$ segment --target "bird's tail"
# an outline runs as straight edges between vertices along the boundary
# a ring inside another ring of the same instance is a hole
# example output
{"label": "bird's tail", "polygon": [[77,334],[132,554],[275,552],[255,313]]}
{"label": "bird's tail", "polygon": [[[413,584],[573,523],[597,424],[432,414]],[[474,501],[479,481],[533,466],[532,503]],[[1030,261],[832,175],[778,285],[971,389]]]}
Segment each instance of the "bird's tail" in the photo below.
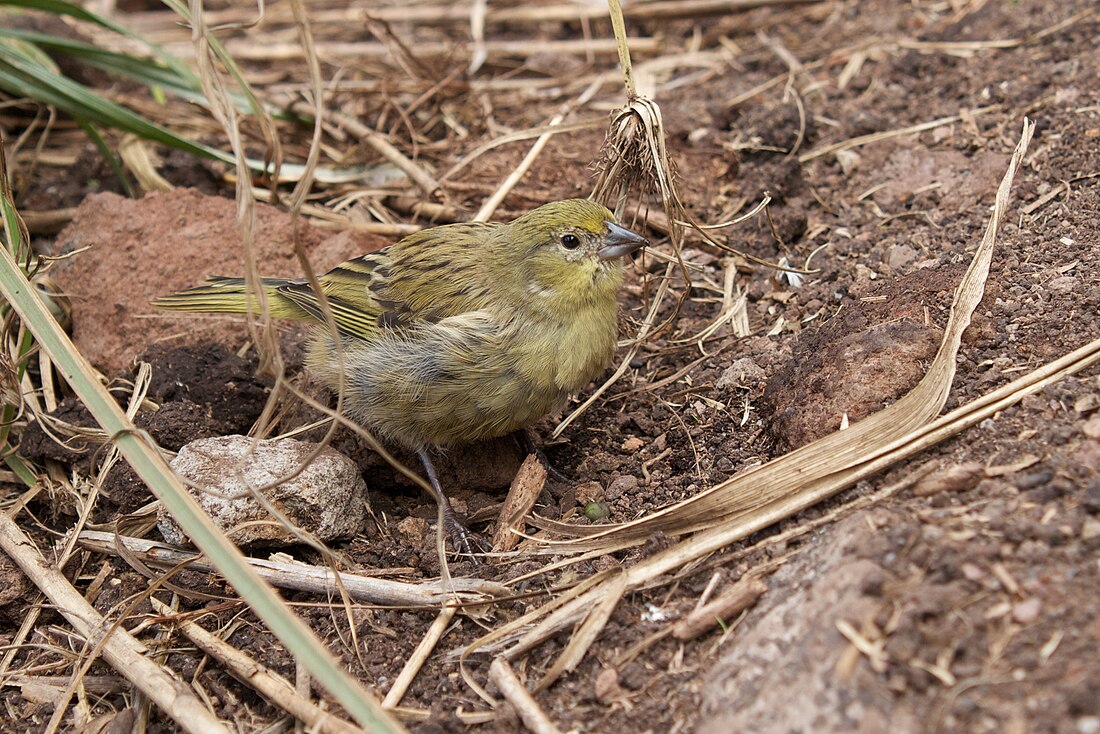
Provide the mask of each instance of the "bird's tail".
{"label": "bird's tail", "polygon": [[[169,295],[156,298],[152,303],[158,309],[172,311],[218,313],[259,313],[260,309],[256,295],[248,293],[244,278],[234,277],[211,276],[201,285]],[[310,318],[309,314],[280,292],[281,287],[290,284],[289,280],[274,278],[263,278],[261,282],[266,296],[270,313],[275,317],[303,320]]]}

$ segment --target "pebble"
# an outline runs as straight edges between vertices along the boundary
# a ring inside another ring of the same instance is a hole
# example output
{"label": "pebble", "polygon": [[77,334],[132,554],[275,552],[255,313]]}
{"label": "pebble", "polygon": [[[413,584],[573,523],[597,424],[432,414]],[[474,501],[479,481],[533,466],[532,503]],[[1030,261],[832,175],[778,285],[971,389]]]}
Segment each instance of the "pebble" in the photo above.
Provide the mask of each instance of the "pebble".
{"label": "pebble", "polygon": [[722,389],[734,387],[754,389],[766,379],[766,373],[753,359],[745,357],[736,360],[725,369],[716,384],[717,389]]}
{"label": "pebble", "polygon": [[856,152],[851,150],[839,150],[835,155],[844,175],[848,176],[858,169],[862,160],[860,155]]}
{"label": "pebble", "polygon": [[632,493],[639,486],[639,481],[636,476],[629,475],[625,475],[617,478],[610,483],[604,495],[606,499],[612,501],[617,499],[623,495]]}
{"label": "pebble", "polygon": [[1081,498],[1080,503],[1081,508],[1092,514],[1100,514],[1100,480],[1095,480],[1086,489]]}
{"label": "pebble", "polygon": [[415,544],[419,544],[427,534],[430,528],[428,521],[422,518],[410,516],[400,521],[396,526],[397,531],[409,541]]}
{"label": "pebble", "polygon": [[632,436],[623,441],[619,449],[625,453],[631,454],[637,452],[645,446],[645,442],[641,439],[637,437]]}
{"label": "pebble", "polygon": [[592,501],[587,503],[584,509],[584,514],[589,520],[594,521],[605,519],[609,516],[610,512],[608,505],[600,501]]}
{"label": "pebble", "polygon": [[1016,486],[1021,490],[1029,490],[1050,482],[1054,475],[1048,468],[1041,470],[1020,475],[1016,480]]}
{"label": "pebble", "polygon": [[1012,619],[1019,624],[1029,624],[1035,621],[1039,616],[1041,609],[1041,600],[1036,597],[1032,597],[1014,605],[1012,611]]}
{"label": "pebble", "polygon": [[1076,727],[1079,734],[1097,734],[1100,730],[1100,717],[1094,716],[1084,716],[1076,719]]}
{"label": "pebble", "polygon": [[1093,439],[1100,439],[1100,414],[1098,414],[1089,419],[1084,425],[1082,429],[1086,436]]}
{"label": "pebble", "polygon": [[1082,542],[1090,549],[1094,549],[1100,546],[1100,521],[1093,516],[1083,523],[1080,535]]}
{"label": "pebble", "polygon": [[887,253],[886,260],[888,266],[895,271],[899,270],[915,260],[919,253],[913,248],[904,244],[898,244],[890,247]]}

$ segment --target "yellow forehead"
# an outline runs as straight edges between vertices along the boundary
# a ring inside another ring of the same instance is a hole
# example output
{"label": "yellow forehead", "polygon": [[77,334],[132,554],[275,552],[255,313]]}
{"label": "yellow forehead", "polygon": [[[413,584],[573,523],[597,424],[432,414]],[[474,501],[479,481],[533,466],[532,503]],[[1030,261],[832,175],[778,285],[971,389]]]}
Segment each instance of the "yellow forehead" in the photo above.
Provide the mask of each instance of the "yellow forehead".
{"label": "yellow forehead", "polygon": [[614,215],[603,205],[585,199],[572,199],[549,203],[537,208],[520,218],[517,222],[524,220],[554,229],[572,227],[596,234],[604,234],[607,230],[607,223],[615,221]]}

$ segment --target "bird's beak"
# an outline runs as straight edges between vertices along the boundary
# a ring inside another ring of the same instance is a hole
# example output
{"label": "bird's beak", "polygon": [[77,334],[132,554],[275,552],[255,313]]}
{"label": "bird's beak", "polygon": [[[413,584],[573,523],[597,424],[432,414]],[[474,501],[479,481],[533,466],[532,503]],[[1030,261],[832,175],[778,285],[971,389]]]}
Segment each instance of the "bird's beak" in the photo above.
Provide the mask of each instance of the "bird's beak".
{"label": "bird's beak", "polygon": [[648,245],[648,241],[643,237],[615,223],[608,223],[608,234],[604,237],[602,246],[596,251],[600,260],[609,260],[626,256]]}

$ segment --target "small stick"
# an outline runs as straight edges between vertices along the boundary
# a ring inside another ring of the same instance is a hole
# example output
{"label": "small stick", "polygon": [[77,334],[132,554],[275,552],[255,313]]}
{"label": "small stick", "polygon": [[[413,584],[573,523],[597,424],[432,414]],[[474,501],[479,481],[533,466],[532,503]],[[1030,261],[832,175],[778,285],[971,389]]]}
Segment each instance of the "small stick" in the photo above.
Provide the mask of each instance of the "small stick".
{"label": "small stick", "polygon": [[498,688],[505,699],[513,706],[528,729],[536,734],[561,734],[560,730],[548,717],[515,674],[508,662],[502,656],[494,659],[490,667],[489,678]]}
{"label": "small stick", "polygon": [[328,734],[362,734],[362,729],[323,710],[298,692],[289,682],[243,652],[193,622],[176,615],[171,608],[153,597],[148,600],[156,610],[205,653],[218,660],[228,668],[231,674],[243,683],[255,690],[271,703],[305,723],[311,731],[324,732]]}
{"label": "small stick", "polygon": [[512,551],[522,538],[516,531],[523,529],[524,519],[533,506],[546,483],[547,472],[538,457],[532,453],[525,459],[512,483],[508,494],[499,515],[492,542],[493,551],[498,553]]}
{"label": "small stick", "polygon": [[42,556],[39,550],[6,513],[0,512],[0,547],[38,587],[85,640],[99,641],[105,633],[109,636],[102,642],[102,655],[107,662],[164,711],[185,731],[201,734],[229,734],[217,718],[190,690],[148,657],[149,650],[127,631],[113,625],[95,610],[69,582],[59,569]]}
{"label": "small stick", "polygon": [[40,235],[55,234],[61,231],[74,217],[77,210],[75,207],[37,211],[22,211],[21,215],[30,233]]}
{"label": "small stick", "polygon": [[588,103],[602,86],[602,77],[598,77],[574,100],[562,107],[561,111],[547,123],[545,132],[539,136],[517,168],[513,170],[501,185],[483,205],[472,221],[488,221],[499,205],[531,167],[555,133],[553,129],[559,126],[572,111]]}
{"label": "small stick", "polygon": [[840,151],[858,147],[874,142],[901,136],[922,132],[964,120],[968,117],[975,117],[1000,108],[996,104],[985,107],[963,111],[957,115],[949,116],[906,127],[863,135],[827,145],[800,155],[798,159],[800,163],[805,163],[820,157]]}
{"label": "small stick", "polygon": [[[436,607],[457,595],[461,602],[487,602],[494,596],[507,594],[508,590],[501,585],[476,579],[451,579],[451,589],[437,583],[411,584],[348,573],[340,573],[340,581],[343,588],[352,599],[371,603],[407,606],[427,606]],[[295,563],[285,563],[255,558],[245,558],[247,562],[259,576],[274,586],[327,595],[338,593],[335,576],[331,568]],[[177,549],[148,540],[121,536],[118,541],[131,553],[138,555],[143,562],[156,567],[167,568],[186,563],[186,568],[206,573],[216,573],[216,568],[197,553]],[[100,531],[84,531],[79,537],[80,547],[102,553],[117,553],[114,534]]]}
{"label": "small stick", "polygon": [[718,621],[731,618],[754,605],[767,590],[767,584],[757,577],[746,577],[738,581],[712,601],[696,609],[675,624],[673,628],[673,636],[682,641],[691,640],[713,629]]}
{"label": "small stick", "polygon": [[393,708],[397,707],[414,679],[442,637],[457,611],[457,606],[449,604],[442,609],[405,665],[383,700],[382,704],[383,708]]}
{"label": "small stick", "polygon": [[[440,188],[440,184],[426,171],[406,156],[389,142],[385,136],[352,117],[344,114],[335,113],[330,115],[330,122],[344,128],[353,135],[360,138],[377,152],[400,169],[429,197],[434,196]],[[306,116],[312,116],[314,112],[311,106],[303,100],[292,105],[293,111]]]}
{"label": "small stick", "polygon": [[[489,60],[532,57],[537,54],[572,55],[595,54],[607,55],[617,52],[616,44],[610,39],[595,38],[590,40],[576,39],[541,41],[522,40],[485,42],[485,52]],[[296,43],[255,44],[246,38],[229,42],[226,46],[230,54],[239,61],[287,61],[301,56],[301,46]],[[319,55],[331,63],[344,62],[354,59],[388,59],[392,51],[389,45],[378,43],[329,41],[316,44]],[[423,58],[454,58],[457,48],[452,42],[426,42],[416,45],[417,54]],[[662,39],[650,36],[630,38],[631,49],[642,54],[661,51]],[[178,53],[184,50],[181,44],[165,44],[167,50]]]}
{"label": "small stick", "polygon": [[[471,13],[471,3],[423,4],[402,3],[389,6],[371,7],[368,11],[358,7],[334,9],[317,9],[310,15],[314,25],[335,24],[345,26],[362,22],[365,12],[378,21],[396,23],[413,23],[419,26],[436,26],[468,21]],[[622,10],[625,17],[632,19],[675,19],[744,12],[762,7],[811,4],[822,0],[657,0],[653,2],[631,3]],[[532,4],[509,7],[487,7],[485,23],[512,23],[574,22],[607,18],[607,13],[600,5],[570,2],[541,5]],[[144,37],[164,27],[168,13],[152,11],[138,14],[131,23]],[[208,24],[218,26],[241,22],[241,10],[235,7],[228,10],[215,10],[206,13]],[[285,22],[288,13],[276,4],[267,10],[264,20],[269,23]],[[177,20],[176,15],[170,15],[170,23]]]}

